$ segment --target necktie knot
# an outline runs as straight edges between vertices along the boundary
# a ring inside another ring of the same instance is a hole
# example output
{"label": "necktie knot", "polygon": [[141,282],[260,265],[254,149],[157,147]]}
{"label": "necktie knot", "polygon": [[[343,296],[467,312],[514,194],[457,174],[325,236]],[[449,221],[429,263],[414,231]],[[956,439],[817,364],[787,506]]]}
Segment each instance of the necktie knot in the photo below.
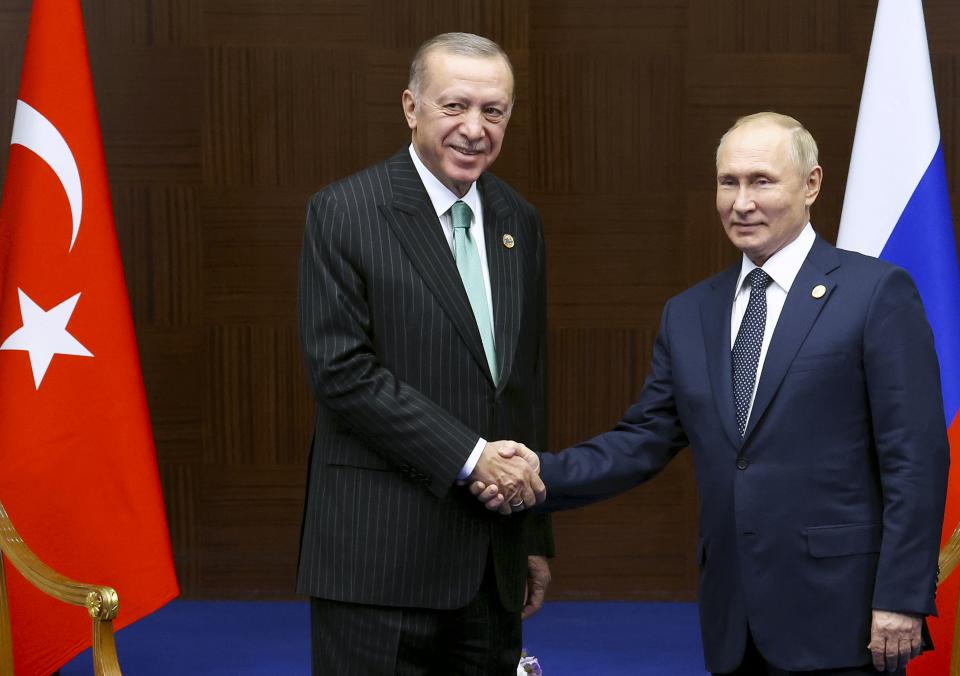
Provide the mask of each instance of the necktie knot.
{"label": "necktie knot", "polygon": [[748,274],[746,279],[753,289],[760,290],[765,290],[768,285],[772,282],[772,278],[760,267],[755,268]]}
{"label": "necktie knot", "polygon": [[454,229],[467,229],[470,227],[472,218],[472,210],[465,202],[458,200],[451,206],[452,223]]}

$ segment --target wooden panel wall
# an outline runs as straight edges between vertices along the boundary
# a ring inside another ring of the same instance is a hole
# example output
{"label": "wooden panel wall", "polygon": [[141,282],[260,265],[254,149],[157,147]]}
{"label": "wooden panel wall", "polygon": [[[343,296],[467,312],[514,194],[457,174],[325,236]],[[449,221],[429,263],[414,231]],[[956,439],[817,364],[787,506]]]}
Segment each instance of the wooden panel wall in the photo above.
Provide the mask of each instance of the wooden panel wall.
{"label": "wooden panel wall", "polygon": [[[83,0],[120,240],[133,305],[177,564],[185,596],[286,598],[292,594],[311,411],[294,325],[296,270],[306,199],[318,187],[391,154],[408,142],[399,104],[409,59],[420,41],[443,30],[466,30],[488,35],[506,47],[518,69],[518,103],[496,171],[528,196],[544,214],[549,250],[552,446],[559,447],[605,429],[631,402],[644,378],[662,304],[668,297],[735,259],[714,214],[712,152],[721,133],[737,116],[767,108],[793,114],[805,122],[819,141],[826,179],[813,219],[823,236],[835,238],[876,0],[813,0],[803,3],[762,0]],[[689,457],[683,453],[658,479],[620,499],[556,518],[560,556],[554,563],[553,598],[692,599],[695,583],[696,494]],[[926,0],[927,21],[954,206],[960,215],[960,6],[953,0]],[[0,0],[0,136],[10,130],[29,9],[27,0]]]}

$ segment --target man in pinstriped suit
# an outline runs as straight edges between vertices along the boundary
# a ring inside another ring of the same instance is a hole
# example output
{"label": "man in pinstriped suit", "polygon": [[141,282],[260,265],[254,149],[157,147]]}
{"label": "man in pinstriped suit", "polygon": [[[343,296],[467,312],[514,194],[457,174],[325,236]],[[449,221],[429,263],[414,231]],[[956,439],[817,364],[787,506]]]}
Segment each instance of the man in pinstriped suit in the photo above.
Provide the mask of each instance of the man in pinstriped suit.
{"label": "man in pinstriped suit", "polygon": [[514,674],[520,651],[520,620],[539,608],[550,575],[545,556],[552,555],[552,536],[546,516],[508,517],[485,511],[462,485],[476,479],[501,486],[515,512],[543,500],[538,460],[527,447],[546,446],[545,256],[541,221],[535,209],[501,180],[485,172],[498,155],[513,104],[513,70],[505,53],[493,42],[471,34],[452,33],[434,37],[418,50],[402,102],[413,143],[390,159],[320,190],[309,203],[300,274],[299,326],[316,407],[298,573],[298,591],[311,597],[312,653],[314,674]]}

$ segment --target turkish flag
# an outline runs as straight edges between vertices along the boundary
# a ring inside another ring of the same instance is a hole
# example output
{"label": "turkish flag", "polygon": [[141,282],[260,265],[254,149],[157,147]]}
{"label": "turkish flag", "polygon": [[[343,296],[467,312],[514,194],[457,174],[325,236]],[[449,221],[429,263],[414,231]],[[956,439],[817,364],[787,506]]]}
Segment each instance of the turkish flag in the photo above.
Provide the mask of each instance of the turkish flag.
{"label": "turkish flag", "polygon": [[[0,212],[0,498],[21,536],[40,558],[64,575],[82,582],[113,586],[118,592],[121,608],[114,626],[122,627],[157,609],[178,594],[149,418],[114,224],[79,2],[75,0],[34,0]],[[46,676],[91,644],[91,623],[84,609],[63,605],[31,587],[9,564],[6,569],[17,676]]]}

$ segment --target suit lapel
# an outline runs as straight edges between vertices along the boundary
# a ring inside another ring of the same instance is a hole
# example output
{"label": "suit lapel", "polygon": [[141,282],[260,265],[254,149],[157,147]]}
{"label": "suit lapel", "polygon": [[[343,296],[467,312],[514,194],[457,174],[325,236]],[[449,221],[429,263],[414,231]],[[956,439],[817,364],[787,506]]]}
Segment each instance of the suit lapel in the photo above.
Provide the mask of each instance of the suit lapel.
{"label": "suit lapel", "polygon": [[721,425],[733,445],[738,448],[742,441],[737,426],[733,398],[731,350],[730,346],[732,305],[740,266],[739,262],[721,274],[714,282],[711,291],[701,304],[701,320],[710,381]]}
{"label": "suit lapel", "polygon": [[410,259],[447,314],[480,368],[490,377],[489,369],[476,321],[450,248],[425,189],[409,155],[405,149],[386,162],[393,195],[392,203],[380,205],[380,209]]}
{"label": "suit lapel", "polygon": [[[765,358],[744,440],[748,438],[776,394],[790,365],[836,285],[827,275],[841,264],[832,246],[817,237],[788,294],[773,335]],[[823,285],[827,291],[819,298],[814,298],[810,292],[818,285]]]}
{"label": "suit lapel", "polygon": [[[504,387],[508,380],[512,367],[519,331],[523,294],[522,247],[533,244],[520,239],[516,212],[510,206],[495,183],[482,175],[479,183],[483,212],[485,245],[490,278],[494,323],[495,345],[499,375],[499,388]],[[508,248],[502,243],[507,233],[516,239],[514,248]]]}

